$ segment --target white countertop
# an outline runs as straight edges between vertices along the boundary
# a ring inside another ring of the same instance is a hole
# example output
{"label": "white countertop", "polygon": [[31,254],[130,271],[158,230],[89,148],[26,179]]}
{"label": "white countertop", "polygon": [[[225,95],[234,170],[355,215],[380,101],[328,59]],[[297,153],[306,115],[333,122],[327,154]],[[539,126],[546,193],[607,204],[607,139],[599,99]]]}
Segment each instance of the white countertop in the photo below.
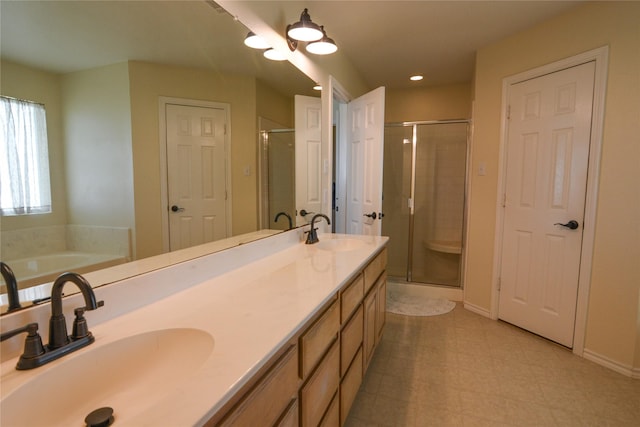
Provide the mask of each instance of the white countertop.
{"label": "white countertop", "polygon": [[[320,240],[349,238],[364,241],[362,246],[348,251],[336,252],[320,249],[317,245],[291,244],[275,253],[252,261],[218,276],[204,280],[177,293],[94,326],[91,322],[92,312],[87,312],[86,318],[97,341],[90,346],[42,367],[29,371],[14,371],[15,359],[2,363],[2,394],[3,398],[23,383],[64,361],[73,359],[82,353],[130,336],[156,330],[174,328],[195,328],[210,334],[214,341],[213,351],[200,368],[168,387],[168,393],[159,401],[141,411],[134,402],[126,407],[113,405],[118,425],[200,425],[214,414],[290,337],[362,267],[388,241],[386,237],[320,234]],[[118,303],[105,298],[105,307]],[[234,255],[233,250],[223,252],[228,257]],[[200,262],[210,262],[205,256]],[[112,406],[106,401],[103,406]]]}

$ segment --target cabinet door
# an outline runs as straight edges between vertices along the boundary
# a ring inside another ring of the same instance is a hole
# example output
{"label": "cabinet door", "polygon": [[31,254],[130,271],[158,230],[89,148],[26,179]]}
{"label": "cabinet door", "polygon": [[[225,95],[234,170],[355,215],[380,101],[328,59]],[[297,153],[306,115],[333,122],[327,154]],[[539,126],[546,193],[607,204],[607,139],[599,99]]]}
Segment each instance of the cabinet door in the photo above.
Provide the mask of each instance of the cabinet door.
{"label": "cabinet door", "polygon": [[387,286],[386,273],[383,273],[377,285],[377,299],[376,322],[376,346],[382,338],[383,329],[386,321],[386,288]]}
{"label": "cabinet door", "polygon": [[375,322],[377,309],[377,293],[374,288],[364,300],[364,325],[363,348],[364,353],[363,362],[363,374],[367,370],[369,363],[374,351],[376,342],[376,326]]}

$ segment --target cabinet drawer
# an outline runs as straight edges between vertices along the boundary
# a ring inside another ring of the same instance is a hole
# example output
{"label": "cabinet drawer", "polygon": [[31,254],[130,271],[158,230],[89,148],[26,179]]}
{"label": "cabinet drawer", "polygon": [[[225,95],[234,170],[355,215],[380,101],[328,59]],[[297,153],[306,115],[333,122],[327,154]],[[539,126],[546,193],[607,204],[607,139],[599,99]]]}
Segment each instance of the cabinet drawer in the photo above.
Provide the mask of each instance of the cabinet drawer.
{"label": "cabinet drawer", "polygon": [[361,273],[358,277],[341,292],[341,323],[345,322],[353,312],[362,300],[364,295],[364,278]]}
{"label": "cabinet drawer", "polygon": [[297,393],[300,381],[298,377],[298,357],[297,346],[293,345],[275,364],[273,368],[260,380],[249,394],[230,413],[220,425],[224,426],[273,425],[278,420]]}
{"label": "cabinet drawer", "polygon": [[365,267],[364,274],[365,294],[369,291],[378,278],[382,272],[386,268],[387,260],[387,251],[386,247]]}
{"label": "cabinet drawer", "polygon": [[341,335],[341,375],[343,377],[355,354],[361,346],[363,338],[363,308],[361,304],[356,313],[343,329]]}
{"label": "cabinet drawer", "polygon": [[340,313],[337,299],[314,324],[304,333],[300,339],[301,355],[301,363],[300,372],[303,379],[309,375],[328,348],[336,338],[340,327]]}
{"label": "cabinet drawer", "polygon": [[360,348],[354,360],[343,379],[340,388],[340,425],[344,424],[357,394],[363,378],[363,355],[362,348]]}
{"label": "cabinet drawer", "polygon": [[339,398],[338,393],[336,393],[329,407],[326,412],[326,413],[319,426],[320,427],[339,427],[340,425],[339,402]]}
{"label": "cabinet drawer", "polygon": [[294,399],[290,404],[280,421],[277,423],[277,427],[297,427],[299,424],[299,409],[298,400]]}
{"label": "cabinet drawer", "polygon": [[340,381],[339,374],[339,343],[336,341],[307,383],[302,389],[301,394],[301,425],[304,427],[317,426],[323,416],[333,397],[338,389]]}

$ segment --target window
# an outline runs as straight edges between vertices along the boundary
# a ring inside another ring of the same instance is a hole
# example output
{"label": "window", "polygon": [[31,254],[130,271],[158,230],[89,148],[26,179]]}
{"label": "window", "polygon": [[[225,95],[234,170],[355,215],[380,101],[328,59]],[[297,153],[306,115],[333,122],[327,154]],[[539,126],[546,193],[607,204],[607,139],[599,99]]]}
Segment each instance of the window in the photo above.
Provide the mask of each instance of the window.
{"label": "window", "polygon": [[5,215],[18,215],[51,212],[51,197],[45,108],[41,104],[0,96],[0,136],[2,140],[0,146],[0,214]]}

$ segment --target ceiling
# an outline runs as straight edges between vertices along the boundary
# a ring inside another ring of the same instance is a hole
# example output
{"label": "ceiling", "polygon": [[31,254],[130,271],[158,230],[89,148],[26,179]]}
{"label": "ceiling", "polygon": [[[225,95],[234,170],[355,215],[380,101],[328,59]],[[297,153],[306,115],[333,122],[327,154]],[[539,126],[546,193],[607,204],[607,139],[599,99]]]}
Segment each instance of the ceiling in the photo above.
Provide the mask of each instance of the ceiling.
{"label": "ceiling", "polygon": [[471,81],[474,69],[475,53],[479,48],[534,25],[577,5],[578,1],[431,1],[309,1],[300,3],[308,8],[313,21],[324,26],[326,32],[350,60],[370,87],[405,88],[417,85],[408,79],[412,74],[422,74],[425,78],[419,85],[437,85]]}
{"label": "ceiling", "polygon": [[[257,51],[244,47],[241,42],[248,31],[245,27],[210,1],[10,1],[2,0],[0,4],[2,56],[23,63],[61,73],[105,65],[132,59],[206,68],[223,73],[255,74],[283,92],[310,94],[311,81],[300,77],[290,64],[268,61]],[[471,81],[476,51],[487,44],[543,21],[576,5],[577,1],[316,1],[269,2],[276,8],[297,11],[307,7],[313,21],[322,25],[370,87],[404,88],[416,85],[436,85]],[[415,73],[425,74],[425,80],[418,83],[409,82],[408,77]]]}

